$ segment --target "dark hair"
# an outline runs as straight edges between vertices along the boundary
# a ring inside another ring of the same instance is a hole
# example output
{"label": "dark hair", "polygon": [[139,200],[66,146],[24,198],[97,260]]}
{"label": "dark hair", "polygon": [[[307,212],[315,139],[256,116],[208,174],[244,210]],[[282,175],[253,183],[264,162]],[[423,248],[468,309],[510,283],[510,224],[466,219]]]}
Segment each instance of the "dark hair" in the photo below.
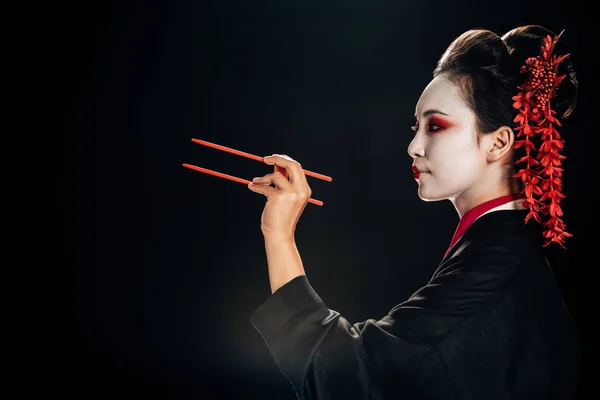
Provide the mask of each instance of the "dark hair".
{"label": "dark hair", "polygon": [[[514,120],[518,112],[513,106],[512,98],[518,91],[517,86],[523,83],[526,76],[520,73],[520,68],[528,57],[538,57],[546,35],[557,36],[553,32],[539,25],[528,25],[514,28],[501,37],[487,29],[472,29],[458,36],[450,45],[440,59],[433,73],[434,77],[444,74],[450,80],[459,86],[462,99],[474,113],[476,118],[475,129],[480,134],[490,133],[503,126],[516,127]],[[557,116],[564,119],[572,115],[576,105],[578,84],[570,57],[568,57],[559,65],[558,74],[568,75],[559,85],[551,104],[553,110],[557,111]],[[554,53],[560,56],[569,53],[565,48],[565,32],[557,42]],[[512,151],[511,163],[523,156],[524,146]],[[520,180],[516,181],[519,192],[522,188]],[[508,171],[513,176],[514,167]]]}

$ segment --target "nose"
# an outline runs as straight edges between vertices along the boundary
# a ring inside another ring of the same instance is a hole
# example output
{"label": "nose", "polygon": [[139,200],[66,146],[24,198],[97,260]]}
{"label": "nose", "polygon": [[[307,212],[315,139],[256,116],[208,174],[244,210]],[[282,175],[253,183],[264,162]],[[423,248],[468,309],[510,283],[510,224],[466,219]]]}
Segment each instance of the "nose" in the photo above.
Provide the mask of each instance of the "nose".
{"label": "nose", "polygon": [[409,155],[413,158],[422,157],[424,156],[424,145],[420,139],[419,141],[419,136],[417,133],[409,145],[407,150]]}

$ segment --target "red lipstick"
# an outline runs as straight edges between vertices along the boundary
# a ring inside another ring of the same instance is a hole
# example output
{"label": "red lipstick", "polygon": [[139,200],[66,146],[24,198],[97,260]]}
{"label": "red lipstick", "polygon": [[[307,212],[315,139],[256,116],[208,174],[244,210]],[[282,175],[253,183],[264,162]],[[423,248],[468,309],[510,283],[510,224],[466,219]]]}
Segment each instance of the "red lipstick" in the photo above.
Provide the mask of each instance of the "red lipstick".
{"label": "red lipstick", "polygon": [[412,167],[412,171],[413,169],[415,179],[419,179],[421,173],[416,166],[413,165]]}

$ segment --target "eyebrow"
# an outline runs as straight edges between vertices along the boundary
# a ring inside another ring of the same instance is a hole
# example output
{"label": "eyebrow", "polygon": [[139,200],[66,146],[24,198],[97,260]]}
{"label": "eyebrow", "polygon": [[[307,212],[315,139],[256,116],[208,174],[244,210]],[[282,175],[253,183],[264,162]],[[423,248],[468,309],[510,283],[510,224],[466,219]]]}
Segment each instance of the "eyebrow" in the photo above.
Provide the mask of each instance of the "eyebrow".
{"label": "eyebrow", "polygon": [[[437,109],[429,109],[423,112],[423,117],[426,117],[433,114],[441,114],[446,116],[450,116],[449,115]],[[418,118],[416,114],[415,113],[415,118]]]}

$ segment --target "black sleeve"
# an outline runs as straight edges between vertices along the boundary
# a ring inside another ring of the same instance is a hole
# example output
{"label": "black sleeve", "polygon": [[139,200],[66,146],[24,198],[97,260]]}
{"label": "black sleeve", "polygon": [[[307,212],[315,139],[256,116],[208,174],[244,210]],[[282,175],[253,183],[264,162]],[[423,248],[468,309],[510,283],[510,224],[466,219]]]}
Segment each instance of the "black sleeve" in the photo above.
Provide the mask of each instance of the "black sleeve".
{"label": "black sleeve", "polygon": [[511,268],[508,262],[492,265],[479,265],[475,270],[469,263],[455,259],[437,272],[428,284],[416,292],[406,301],[393,308],[386,316],[379,320],[369,319],[363,322],[352,324],[335,311],[328,308],[314,290],[305,276],[299,276],[286,284],[266,299],[252,314],[250,321],[265,341],[279,368],[291,383],[300,399],[320,399],[379,398],[391,383],[403,393],[416,393],[443,368],[435,349],[436,344],[447,337],[458,324],[473,318],[478,307],[500,293],[507,282]]}

